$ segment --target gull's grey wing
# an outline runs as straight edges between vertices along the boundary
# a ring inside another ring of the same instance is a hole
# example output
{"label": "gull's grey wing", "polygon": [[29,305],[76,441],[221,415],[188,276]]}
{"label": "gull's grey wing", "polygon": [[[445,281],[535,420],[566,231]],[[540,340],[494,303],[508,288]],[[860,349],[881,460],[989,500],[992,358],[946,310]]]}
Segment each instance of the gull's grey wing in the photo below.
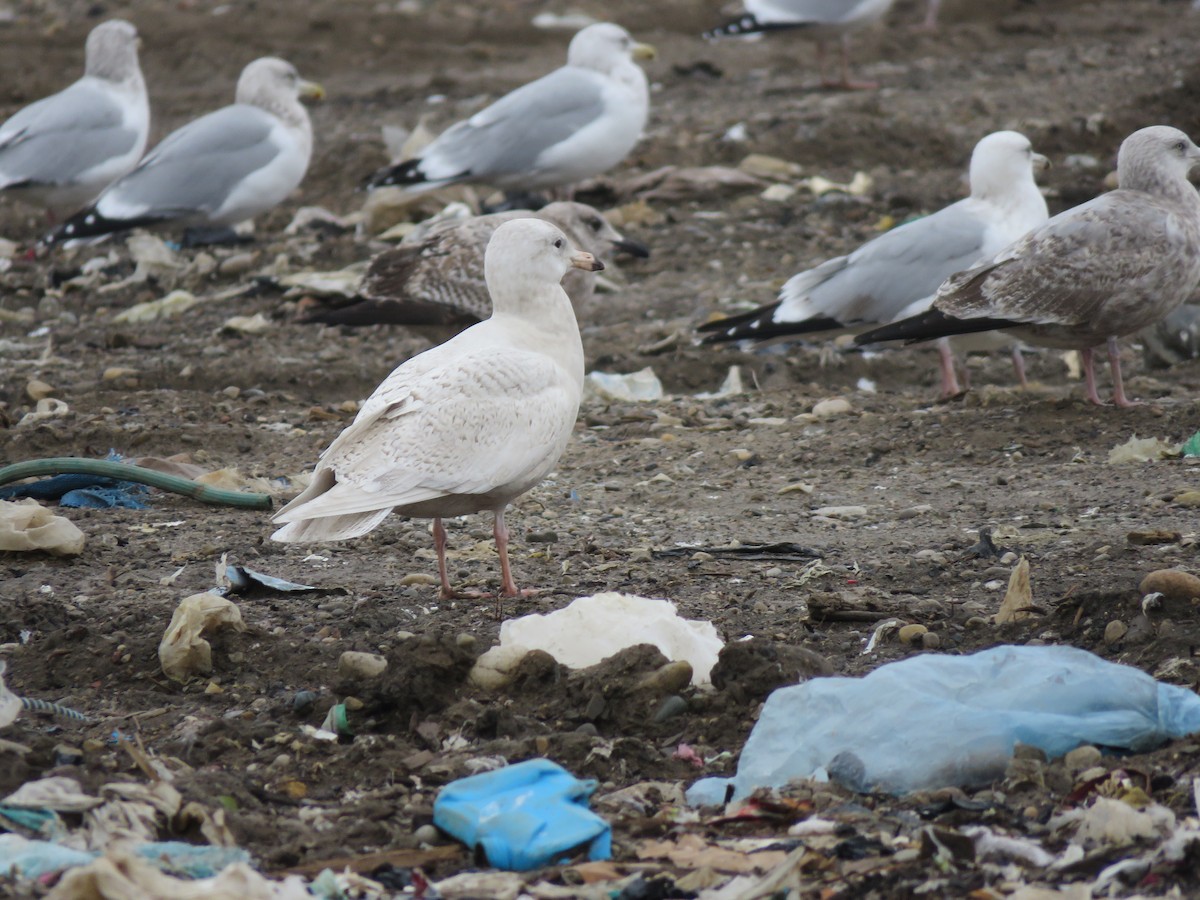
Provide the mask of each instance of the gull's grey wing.
{"label": "gull's grey wing", "polygon": [[0,186],[23,184],[63,184],[103,161],[130,151],[139,138],[136,130],[123,125],[122,110],[116,97],[94,81],[80,81],[56,94],[39,101],[17,112],[0,127]]}
{"label": "gull's grey wing", "polygon": [[987,225],[961,201],[930,215],[898,227],[861,246],[836,267],[831,262],[796,276],[783,287],[781,305],[774,317],[777,322],[829,317],[846,326],[890,321],[910,303],[933,294],[947,277],[980,260]]}
{"label": "gull's grey wing", "polygon": [[210,212],[220,207],[236,186],[252,173],[266,165],[282,151],[282,147],[270,138],[278,121],[267,112],[249,105],[237,104],[210,113],[174,132],[155,148],[135,170],[112,186],[96,204],[105,215],[112,215],[106,204],[139,211],[137,215],[164,216],[196,211]]}
{"label": "gull's grey wing", "polygon": [[857,9],[865,4],[866,0],[745,0],[745,10],[764,24],[802,23],[831,24],[852,20]]}
{"label": "gull's grey wing", "polygon": [[1113,302],[1117,293],[1137,300],[1155,298],[1162,287],[1176,282],[1174,274],[1189,256],[1187,237],[1190,229],[1179,221],[1179,212],[1151,195],[1116,190],[1061,214],[1004,250],[988,263],[955,275],[938,291],[934,307],[959,319],[996,318],[1029,324],[1080,326],[1103,322],[1114,315]]}
{"label": "gull's grey wing", "polygon": [[450,127],[428,147],[423,155],[422,170],[430,180],[470,175],[479,177],[528,171],[545,150],[561,142],[603,114],[605,109],[602,88],[598,75],[573,67],[563,67],[512,92],[467,120]]}

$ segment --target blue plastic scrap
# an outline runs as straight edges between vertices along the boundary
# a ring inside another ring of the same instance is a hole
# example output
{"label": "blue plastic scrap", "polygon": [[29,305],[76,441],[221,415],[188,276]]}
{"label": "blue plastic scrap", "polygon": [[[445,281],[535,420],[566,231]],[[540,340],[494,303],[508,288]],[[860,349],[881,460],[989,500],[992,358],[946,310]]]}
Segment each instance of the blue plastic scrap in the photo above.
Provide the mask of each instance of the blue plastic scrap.
{"label": "blue plastic scrap", "polygon": [[1017,742],[1037,747],[1054,759],[1083,744],[1142,752],[1169,740],[1200,732],[1200,696],[1185,688],[1161,683],[1134,667],[1109,662],[1084,650],[1063,646],[1001,646],[967,656],[924,654],[884,665],[862,678],[818,678],[771,693],[743,749],[734,778],[705,778],[687,790],[688,803],[699,806],[743,798],[759,788],[777,788],[796,778],[830,779],[856,791],[882,791],[897,794],[946,786],[982,786],[1002,777]]}
{"label": "blue plastic scrap", "polygon": [[472,848],[481,848],[490,866],[500,869],[523,871],[566,860],[575,849],[587,846],[589,860],[611,859],[611,830],[609,824],[587,808],[587,801],[598,785],[594,780],[582,781],[548,759],[534,759],[455,781],[441,790],[434,804],[434,825]]}
{"label": "blue plastic scrap", "polygon": [[[72,849],[51,841],[29,840],[15,834],[2,834],[0,838],[0,877],[18,876],[34,879],[86,864],[101,855],[97,852]],[[233,862],[250,862],[250,854],[242,848],[205,845],[195,845],[177,841],[143,843],[133,849],[136,854],[162,871],[194,879],[213,877]]]}

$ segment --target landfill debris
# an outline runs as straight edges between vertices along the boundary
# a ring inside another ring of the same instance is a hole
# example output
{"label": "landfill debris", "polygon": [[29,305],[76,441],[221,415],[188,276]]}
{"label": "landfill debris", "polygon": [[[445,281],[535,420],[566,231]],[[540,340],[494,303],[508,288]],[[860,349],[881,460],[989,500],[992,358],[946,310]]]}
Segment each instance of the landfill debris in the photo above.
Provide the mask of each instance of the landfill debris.
{"label": "landfill debris", "polygon": [[85,543],[85,535],[74,523],[64,517],[55,515],[44,508],[35,500],[28,499],[20,501],[0,500],[0,551],[13,551],[22,552],[41,551],[57,556],[73,556],[82,553]]}
{"label": "landfill debris", "polygon": [[60,399],[49,397],[45,397],[36,401],[34,410],[23,415],[17,423],[17,427],[27,427],[49,419],[65,417],[70,411],[69,405]]}
{"label": "landfill debris", "polygon": [[173,679],[181,681],[196,674],[205,674],[212,671],[211,645],[201,635],[221,628],[232,628],[237,631],[245,630],[240,611],[232,601],[211,591],[191,595],[180,602],[159,646],[159,659],[164,674]]}
{"label": "landfill debris", "polygon": [[695,395],[695,399],[722,399],[746,393],[741,374],[741,367],[731,366],[725,378],[716,391],[699,393]]}
{"label": "landfill debris", "polygon": [[661,400],[664,395],[661,383],[650,366],[636,372],[624,375],[597,371],[591,372],[586,376],[584,390],[585,396],[607,402],[651,402]]}
{"label": "landfill debris", "polygon": [[587,808],[587,801],[598,784],[594,781],[580,781],[550,759],[533,759],[452,782],[440,791],[434,803],[434,825],[474,849],[480,848],[490,867],[521,871],[564,861],[586,847],[588,860],[611,859],[611,832],[609,824]]}
{"label": "landfill debris", "polygon": [[878,791],[901,794],[916,790],[985,784],[1002,776],[1017,742],[1035,746],[1053,759],[1084,743],[1142,751],[1200,730],[1200,697],[1187,689],[1159,682],[1133,667],[1110,663],[1084,650],[1066,646],[1001,646],[966,656],[925,654],[882,666],[862,678],[819,678],[771,693],[741,755],[735,778],[707,778],[693,785],[686,796],[693,805],[724,803],[728,789],[736,800],[761,787],[778,787],[794,778],[831,779],[855,791]]}
{"label": "landfill debris", "polygon": [[182,314],[200,302],[199,298],[187,291],[176,289],[160,299],[136,304],[116,314],[113,318],[113,323],[126,324],[139,324],[172,318]]}
{"label": "landfill debris", "polygon": [[308,295],[351,298],[356,296],[367,266],[366,262],[354,264],[342,270],[330,271],[309,271],[288,274],[277,279],[278,285],[286,289],[285,297]]}
{"label": "landfill debris", "polygon": [[805,188],[818,197],[833,192],[842,193],[855,197],[864,196],[872,190],[874,185],[873,179],[864,172],[858,171],[849,183],[841,183],[832,181],[819,175],[815,175],[799,182],[799,186]]}
{"label": "landfill debris", "polygon": [[1136,335],[1136,342],[1142,345],[1144,360],[1149,368],[1167,368],[1200,356],[1200,306],[1191,303],[1182,305],[1160,321],[1143,329]]}
{"label": "landfill debris", "polygon": [[560,664],[576,669],[592,666],[621,650],[639,644],[652,644],[670,661],[687,661],[692,668],[692,684],[707,684],[723,644],[712,622],[682,619],[673,602],[614,592],[605,592],[591,596],[578,598],[563,609],[544,615],[533,614],[505,621],[500,627],[500,643],[483,654],[477,661],[471,676],[476,683],[494,687],[505,683],[504,674],[529,651],[538,650],[548,653]]}
{"label": "landfill debris", "polygon": [[245,593],[257,587],[283,593],[300,592],[312,592],[326,590],[319,587],[292,582],[263,573],[243,566],[230,564],[224,568],[224,577],[228,584],[227,593],[238,594]]}
{"label": "landfill debris", "polygon": [[684,546],[653,551],[654,558],[693,557],[698,553],[704,553],[714,557],[750,560],[763,560],[772,559],[786,561],[807,561],[823,558],[823,553],[816,549],[790,542],[779,542],[767,544],[753,543],[716,546]]}
{"label": "landfill debris", "polygon": [[685,167],[669,165],[629,179],[618,186],[619,195],[626,198],[654,199],[672,201],[702,198],[708,202],[721,193],[763,189],[766,185],[762,179],[747,172],[724,166]]}
{"label": "landfill debris", "polygon": [[282,881],[274,881],[257,872],[244,862],[232,863],[212,877],[190,880],[177,878],[159,870],[149,863],[127,853],[113,851],[85,865],[68,871],[48,896],[48,900],[129,900],[133,898],[170,898],[174,900],[313,900],[300,876],[289,876]]}
{"label": "landfill debris", "polygon": [[1189,437],[1182,446],[1181,450],[1184,457],[1196,457],[1200,456],[1200,430]]}
{"label": "landfill debris", "polygon": [[7,666],[7,661],[0,660],[0,728],[4,728],[15,720],[22,708],[20,699],[7,688],[3,677]]}
{"label": "landfill debris", "polygon": [[1110,449],[1107,459],[1109,465],[1145,462],[1178,457],[1182,451],[1178,445],[1172,444],[1158,438],[1139,438],[1134,434],[1129,440]]}
{"label": "landfill debris", "polygon": [[1022,556],[1011,573],[1007,589],[1001,605],[994,618],[996,624],[1001,625],[1026,619],[1034,614],[1029,562]]}
{"label": "landfill debris", "polygon": [[575,12],[560,14],[548,12],[543,12],[535,15],[531,21],[533,27],[544,30],[554,30],[575,32],[597,22],[598,20],[586,14]]}

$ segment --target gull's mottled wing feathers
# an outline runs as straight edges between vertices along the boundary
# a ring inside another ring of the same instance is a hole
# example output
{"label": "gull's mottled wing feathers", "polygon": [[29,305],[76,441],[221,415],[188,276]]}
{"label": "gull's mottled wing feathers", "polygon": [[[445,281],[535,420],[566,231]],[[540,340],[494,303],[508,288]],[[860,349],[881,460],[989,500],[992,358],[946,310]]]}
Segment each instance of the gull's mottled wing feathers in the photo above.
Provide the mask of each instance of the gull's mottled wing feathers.
{"label": "gull's mottled wing feathers", "polygon": [[[556,365],[541,354],[498,348],[473,353],[469,364],[424,364],[407,373],[397,370],[366,403],[356,419],[323,454],[319,468],[333,470],[338,483],[299,511],[303,517],[345,515],[416,503],[448,495],[479,495],[518,481],[556,457],[566,437],[561,424],[567,417],[546,412],[573,408],[575,400]],[[282,510],[278,521],[288,521]]]}
{"label": "gull's mottled wing feathers", "polygon": [[421,169],[431,181],[471,174],[479,175],[516,173],[530,169],[545,150],[567,139],[604,113],[603,79],[596,73],[570,66],[559,69],[512,92],[467,120],[451,127],[426,149]]}
{"label": "gull's mottled wing feathers", "polygon": [[1153,292],[1172,266],[1176,254],[1163,250],[1174,241],[1181,253],[1187,250],[1185,232],[1179,225],[1177,212],[1147,193],[1114,191],[1054,218],[1006,249],[990,262],[950,277],[938,292],[934,307],[955,318],[997,318],[1033,325],[1084,325],[1112,315],[1112,293],[1117,286],[1143,285],[1144,291]]}
{"label": "gull's mottled wing feathers", "polygon": [[84,79],[56,94],[25,107],[0,126],[0,183],[49,184],[62,183],[102,161],[129,152],[138,139],[137,129],[124,127],[121,107],[110,91],[94,80]]}
{"label": "gull's mottled wing feathers", "polygon": [[238,184],[279,155],[283,148],[271,138],[272,132],[280,126],[275,118],[263,110],[244,104],[237,104],[210,113],[176,131],[155,148],[137,169],[121,181],[97,205],[107,217],[115,215],[107,204],[113,204],[129,215],[175,215],[194,210],[210,212],[219,208]]}

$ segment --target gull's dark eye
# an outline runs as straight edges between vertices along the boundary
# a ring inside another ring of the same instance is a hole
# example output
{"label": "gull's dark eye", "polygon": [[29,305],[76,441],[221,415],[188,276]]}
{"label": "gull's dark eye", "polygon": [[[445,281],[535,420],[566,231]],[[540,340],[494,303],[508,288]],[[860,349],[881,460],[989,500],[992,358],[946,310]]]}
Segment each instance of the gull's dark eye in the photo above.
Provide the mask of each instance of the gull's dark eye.
{"label": "gull's dark eye", "polygon": [[1186,143],[1181,140],[1174,143],[1174,149],[1182,153],[1186,151]]}
{"label": "gull's dark eye", "polygon": [[554,242],[554,246],[556,249],[560,249],[563,247],[563,243],[562,239],[556,239]]}
{"label": "gull's dark eye", "polygon": [[593,231],[598,232],[602,229],[602,221],[598,219],[591,219],[588,223],[589,226]]}

